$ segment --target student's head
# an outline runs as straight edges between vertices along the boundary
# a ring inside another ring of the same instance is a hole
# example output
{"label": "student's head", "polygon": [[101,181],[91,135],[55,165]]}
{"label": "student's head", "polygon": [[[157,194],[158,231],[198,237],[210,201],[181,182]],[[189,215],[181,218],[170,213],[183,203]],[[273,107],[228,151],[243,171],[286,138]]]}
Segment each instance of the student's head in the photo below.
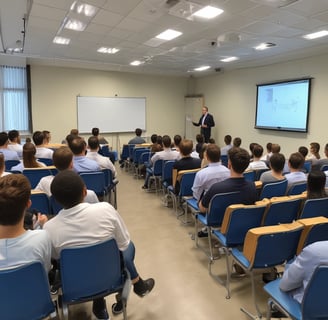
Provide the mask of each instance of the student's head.
{"label": "student's head", "polygon": [[278,173],[282,173],[285,165],[286,160],[283,154],[279,153],[273,153],[269,160],[270,167],[274,172]]}
{"label": "student's head", "polygon": [[163,144],[163,139],[161,135],[158,135],[156,141],[157,144],[162,146]]}
{"label": "student's head", "polygon": [[269,141],[266,145],[267,152],[270,153],[272,152],[272,143],[270,142]]}
{"label": "student's head", "polygon": [[307,156],[308,152],[308,148],[304,146],[300,146],[298,149],[298,152],[302,154],[304,158]]}
{"label": "student's head", "polygon": [[233,146],[236,147],[240,147],[241,143],[242,142],[240,137],[235,137],[233,140]]}
{"label": "student's head", "polygon": [[76,137],[79,137],[76,135],[70,134],[66,136],[66,140],[69,147],[71,143]]}
{"label": "student's head", "polygon": [[152,134],[151,137],[151,141],[154,145],[157,141],[157,134]]}
{"label": "student's head", "polygon": [[320,150],[320,144],[316,142],[312,142],[311,144],[310,142],[310,149],[311,153],[316,154],[318,154]]}
{"label": "student's head", "polygon": [[228,152],[228,156],[229,162],[233,170],[237,173],[242,174],[248,166],[250,161],[250,156],[247,150],[240,148],[232,147]]}
{"label": "student's head", "polygon": [[215,144],[215,139],[211,138],[209,138],[208,143],[211,144]]}
{"label": "student's head", "polygon": [[45,130],[42,132],[44,136],[44,143],[48,144],[48,142],[49,144],[51,139],[51,135],[50,131],[46,130]]}
{"label": "student's head", "polygon": [[58,172],[54,178],[51,184],[51,192],[56,201],[60,204],[66,209],[73,207],[83,201],[86,191],[85,185],[82,179],[78,174],[71,170],[66,170]]}
{"label": "student's head", "polygon": [[93,136],[89,137],[88,141],[88,145],[91,150],[96,150],[97,152],[100,146],[99,141],[97,137],[98,136]]}
{"label": "student's head", "polygon": [[20,136],[19,131],[15,130],[10,130],[8,133],[8,137],[11,142],[21,143],[20,142]]}
{"label": "student's head", "polygon": [[77,136],[79,135],[79,130],[77,129],[71,129],[70,134]]}
{"label": "student's head", "polygon": [[197,143],[204,143],[204,139],[203,135],[199,134],[198,135],[197,133],[196,138]]}
{"label": "student's head", "polygon": [[62,146],[54,151],[53,156],[53,163],[56,168],[60,171],[64,170],[69,169],[72,163],[73,158],[73,154],[70,148],[66,146]]}
{"label": "student's head", "polygon": [[251,158],[254,154],[253,155],[253,150],[255,146],[256,145],[258,144],[254,142],[253,142],[251,144],[250,142],[249,148],[251,156]]}
{"label": "student's head", "polygon": [[174,136],[174,145],[177,147],[179,147],[179,143],[180,144],[182,139],[181,135],[178,135],[178,134]]}
{"label": "student's head", "polygon": [[162,141],[163,139],[163,144],[165,148],[170,148],[171,144],[171,140],[170,136],[166,135],[164,135]]}
{"label": "student's head", "polygon": [[35,145],[38,146],[43,144],[44,143],[44,139],[45,137],[43,133],[44,132],[39,131],[35,131],[33,134],[32,138]]}
{"label": "student's head", "polygon": [[274,153],[279,153],[281,149],[280,145],[278,144],[272,144],[271,148],[271,152]]}
{"label": "student's head", "polygon": [[326,176],[324,172],[320,170],[314,170],[309,172],[307,179],[307,198],[310,199],[327,197],[327,195],[325,191],[326,180]]}
{"label": "student's head", "polygon": [[297,170],[301,170],[303,168],[305,160],[302,154],[298,152],[294,152],[296,153],[292,153],[289,158],[289,164],[290,168]]}
{"label": "student's head", "polygon": [[0,135],[0,146],[6,146],[8,143],[8,134],[5,132],[1,132]]}
{"label": "student's head", "polygon": [[180,142],[179,146],[180,154],[181,152],[182,156],[186,156],[190,155],[193,149],[193,144],[192,140],[184,139]]}
{"label": "student's head", "polygon": [[92,132],[91,132],[93,136],[96,136],[96,138],[99,134],[99,128],[95,128],[97,127],[93,128],[92,127]]}
{"label": "student's head", "polygon": [[143,131],[139,128],[138,127],[135,131],[136,136],[139,136],[137,137],[141,136],[142,132]]}
{"label": "student's head", "polygon": [[232,140],[232,139],[231,135],[227,135],[224,137],[224,141],[226,145],[230,145]]}
{"label": "student's head", "polygon": [[261,158],[263,154],[263,147],[261,145],[257,144],[255,144],[253,148],[253,154],[255,158]]}
{"label": "student's head", "polygon": [[32,164],[36,161],[35,159],[36,149],[33,143],[29,142],[28,142],[23,145],[23,158],[24,166],[27,167],[34,167]]}
{"label": "student's head", "polygon": [[69,145],[70,148],[74,155],[79,155],[84,154],[84,153],[86,149],[86,144],[85,140],[81,137],[75,137],[71,142]]}
{"label": "student's head", "polygon": [[24,175],[20,174],[12,174],[4,176],[0,180],[0,225],[7,226],[13,226],[19,224],[23,219],[25,211],[30,204],[30,199],[31,187],[28,179]]}
{"label": "student's head", "polygon": [[222,159],[220,159],[221,155],[220,148],[215,144],[208,144],[205,152],[206,156],[208,160],[208,161],[214,163],[214,162],[218,162]]}

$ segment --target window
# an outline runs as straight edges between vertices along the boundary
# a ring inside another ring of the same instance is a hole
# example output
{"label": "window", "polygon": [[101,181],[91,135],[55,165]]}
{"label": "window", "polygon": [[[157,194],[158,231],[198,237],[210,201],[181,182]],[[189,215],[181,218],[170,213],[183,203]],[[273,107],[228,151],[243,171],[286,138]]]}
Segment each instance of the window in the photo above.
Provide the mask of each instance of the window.
{"label": "window", "polygon": [[30,111],[28,93],[28,68],[22,67],[0,66],[0,131],[7,131],[15,129],[21,132],[21,134],[30,132]]}

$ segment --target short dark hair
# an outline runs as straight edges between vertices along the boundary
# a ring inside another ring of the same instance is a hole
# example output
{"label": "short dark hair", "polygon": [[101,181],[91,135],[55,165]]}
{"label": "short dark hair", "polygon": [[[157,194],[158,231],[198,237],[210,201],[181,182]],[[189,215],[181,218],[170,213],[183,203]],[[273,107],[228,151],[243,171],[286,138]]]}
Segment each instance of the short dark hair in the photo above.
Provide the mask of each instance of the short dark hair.
{"label": "short dark hair", "polygon": [[53,163],[56,168],[60,171],[68,169],[70,164],[71,164],[73,158],[73,154],[70,148],[66,146],[62,146],[54,151],[53,156]]}
{"label": "short dark hair", "polygon": [[157,139],[157,134],[152,134],[151,137],[151,141],[153,144],[156,143]]}
{"label": "short dark hair", "polygon": [[41,145],[43,144],[44,140],[45,137],[43,132],[39,131],[35,131],[33,134],[32,138],[34,143],[36,146]]}
{"label": "short dark hair", "polygon": [[240,137],[237,137],[233,139],[233,146],[236,147],[240,147],[241,143],[242,142]]}
{"label": "short dark hair", "polygon": [[234,171],[240,174],[244,172],[248,166],[250,161],[250,156],[247,150],[241,148],[234,147],[228,150],[228,157],[230,161],[232,167]]}
{"label": "short dark hair", "polygon": [[273,153],[269,160],[270,166],[273,171],[281,173],[283,171],[285,164],[286,160],[284,155],[280,153]]}
{"label": "short dark hair", "polygon": [[320,150],[320,144],[316,142],[312,142],[311,144],[310,142],[310,146],[314,149],[315,154],[316,152],[317,154]]}
{"label": "short dark hair", "polygon": [[208,144],[206,150],[205,150],[207,157],[210,162],[219,162],[221,159],[221,155],[220,148],[215,144]]}
{"label": "short dark hair", "polygon": [[0,225],[9,226],[13,226],[19,223],[23,217],[29,200],[30,199],[31,187],[29,180],[25,176],[21,174],[11,174],[5,176],[0,179]]}
{"label": "short dark hair", "polygon": [[289,163],[291,167],[291,168],[296,169],[302,169],[304,165],[305,159],[301,153],[297,152],[293,153],[292,153],[289,158]]}
{"label": "short dark hair", "polygon": [[75,137],[71,142],[69,145],[69,146],[72,151],[74,155],[77,155],[82,153],[86,146],[86,143],[84,139],[80,137]]}
{"label": "short dark hair", "polygon": [[139,128],[138,127],[135,131],[136,136],[141,136],[142,132],[143,131]]}
{"label": "short dark hair", "polygon": [[204,136],[200,134],[198,134],[197,133],[196,138],[197,143],[204,143]]}
{"label": "short dark hair", "polygon": [[231,144],[232,139],[231,135],[227,135],[224,137],[224,141],[226,144],[227,145]]}
{"label": "short dark hair", "polygon": [[275,143],[276,144],[272,144],[271,147],[271,152],[274,153],[279,153],[281,149],[280,145]]}
{"label": "short dark hair", "polygon": [[98,149],[100,145],[97,136],[91,136],[90,138],[89,136],[88,142],[89,148],[93,150],[96,149]]}
{"label": "short dark hair", "polygon": [[8,133],[8,137],[10,141],[13,141],[14,139],[19,137],[19,131],[15,130],[10,130]]}
{"label": "short dark hair", "polygon": [[266,145],[266,149],[270,152],[272,151],[272,143],[270,142],[269,141]]}
{"label": "short dark hair", "polygon": [[4,146],[8,141],[8,134],[5,132],[1,132],[0,135],[0,146]]}
{"label": "short dark hair", "polygon": [[307,179],[307,198],[310,199],[327,197],[327,195],[325,189],[326,180],[326,176],[324,172],[320,170],[313,170],[309,172]]}
{"label": "short dark hair", "polygon": [[165,148],[170,148],[171,144],[171,140],[170,136],[166,135],[164,135],[162,141],[163,139],[163,144]]}
{"label": "short dark hair", "polygon": [[78,174],[71,170],[66,170],[58,172],[54,178],[51,184],[51,192],[56,201],[60,204],[65,208],[71,208],[83,201],[83,192],[85,185],[82,179]]}
{"label": "short dark hair", "polygon": [[192,140],[185,139],[180,142],[179,147],[180,153],[184,156],[190,155],[192,151],[193,147],[193,143]]}
{"label": "short dark hair", "polygon": [[252,154],[253,152],[254,157],[259,158],[263,155],[263,147],[261,145],[257,144],[256,143],[253,147]]}
{"label": "short dark hair", "polygon": [[93,128],[92,127],[92,132],[91,132],[93,136],[98,136],[99,134],[99,128],[95,128],[97,127]]}
{"label": "short dark hair", "polygon": [[298,148],[298,152],[300,152],[305,158],[307,156],[308,152],[308,148],[305,146],[301,146]]}
{"label": "short dark hair", "polygon": [[174,136],[174,143],[176,146],[180,146],[178,145],[180,144],[182,139],[181,135],[178,135],[178,134]]}

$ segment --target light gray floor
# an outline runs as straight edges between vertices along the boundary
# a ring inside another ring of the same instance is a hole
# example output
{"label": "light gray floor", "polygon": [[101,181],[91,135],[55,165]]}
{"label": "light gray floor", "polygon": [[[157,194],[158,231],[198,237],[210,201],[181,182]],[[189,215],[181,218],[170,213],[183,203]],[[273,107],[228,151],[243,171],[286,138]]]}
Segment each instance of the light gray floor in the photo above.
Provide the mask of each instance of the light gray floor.
{"label": "light gray floor", "polygon": [[[160,197],[153,193],[148,193],[141,189],[143,181],[118,168],[119,179],[118,192],[118,210],[124,219],[136,247],[136,265],[142,278],[154,277],[156,283],[154,289],[149,295],[141,299],[132,292],[128,302],[128,320],[152,320],[227,319],[249,319],[239,309],[246,306],[250,312],[255,312],[251,296],[251,288],[249,278],[234,280],[232,284],[231,299],[226,300],[226,290],[209,275],[207,265],[207,258],[201,250],[195,248],[194,241],[190,239],[190,234],[194,229],[193,225],[185,226],[178,220],[172,209],[163,206]],[[76,320],[91,319],[91,303],[70,307],[70,319]],[[261,311],[265,314],[267,297],[262,289],[263,283],[259,275],[257,283]],[[223,257],[215,262],[214,269],[218,273],[225,274],[225,258]],[[114,294],[107,298],[108,311],[114,301]],[[112,319],[123,319],[122,315],[111,316]]]}

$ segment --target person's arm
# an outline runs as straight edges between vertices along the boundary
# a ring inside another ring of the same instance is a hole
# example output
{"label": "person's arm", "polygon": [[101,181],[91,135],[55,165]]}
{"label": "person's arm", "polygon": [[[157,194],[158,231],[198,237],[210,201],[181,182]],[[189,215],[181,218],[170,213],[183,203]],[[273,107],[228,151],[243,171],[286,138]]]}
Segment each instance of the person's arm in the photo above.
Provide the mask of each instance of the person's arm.
{"label": "person's arm", "polygon": [[207,127],[214,127],[215,125],[214,119],[212,115],[209,115],[209,119],[207,125]]}
{"label": "person's arm", "polygon": [[196,174],[192,188],[193,193],[193,197],[198,200],[200,200],[201,192],[202,194],[201,184],[200,180],[199,175]]}

